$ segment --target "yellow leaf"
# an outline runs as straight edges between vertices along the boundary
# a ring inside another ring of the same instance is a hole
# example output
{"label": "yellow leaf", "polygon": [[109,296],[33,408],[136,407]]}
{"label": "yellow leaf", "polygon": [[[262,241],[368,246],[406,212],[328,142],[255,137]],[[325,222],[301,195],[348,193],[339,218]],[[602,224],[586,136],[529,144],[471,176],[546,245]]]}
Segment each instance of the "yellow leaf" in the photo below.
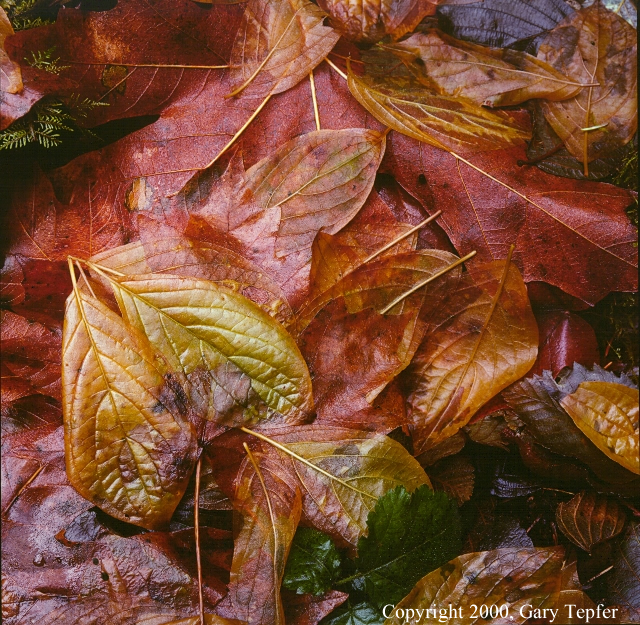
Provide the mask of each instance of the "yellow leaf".
{"label": "yellow leaf", "polygon": [[470,101],[432,93],[414,80],[399,78],[376,79],[368,76],[357,76],[349,69],[348,84],[352,95],[380,122],[399,132],[415,139],[449,151],[459,149],[470,151],[479,151],[503,148],[530,138],[530,132],[506,112],[488,110]]}
{"label": "yellow leaf", "polygon": [[469,421],[479,408],[503,389],[523,376],[533,365],[537,356],[538,330],[529,301],[526,288],[518,269],[507,260],[484,264],[464,275],[453,296],[432,319],[433,327],[427,334],[411,365],[411,393],[408,400],[416,453],[422,453],[454,434]]}
{"label": "yellow leaf", "polygon": [[14,34],[13,28],[4,9],[0,6],[0,92],[4,92],[12,94],[18,93],[22,91],[23,85],[20,66],[10,59],[4,48],[4,44],[6,37]]}
{"label": "yellow leaf", "polygon": [[149,528],[159,528],[167,523],[184,492],[194,465],[197,447],[194,429],[180,412],[177,397],[181,392],[171,374],[167,374],[142,342],[138,342],[121,319],[105,305],[75,286],[67,302],[63,336],[63,366],[62,375],[66,462],[69,481],[81,494],[109,514],[124,521]]}
{"label": "yellow leaf", "polygon": [[[305,418],[312,408],[311,383],[307,367],[293,339],[280,324],[245,297],[206,280],[168,275],[110,276],[97,265],[88,265],[109,280],[125,320],[138,331],[160,352],[174,371],[182,372],[191,385],[191,399],[194,403],[207,402],[203,411],[210,420],[223,421],[225,417],[233,423],[246,423],[257,419],[257,399],[261,398],[268,407],[295,422]],[[201,392],[201,400],[196,398],[198,388]],[[243,412],[240,416],[236,414],[238,408]]]}
{"label": "yellow leaf", "polygon": [[230,62],[231,96],[245,91],[253,96],[263,96],[279,93],[289,89],[308,76],[309,72],[324,59],[337,42],[340,35],[330,27],[322,25],[327,15],[317,6],[306,0],[250,0],[246,7],[242,22],[235,39]]}
{"label": "yellow leaf", "polygon": [[576,425],[598,448],[610,458],[635,474],[640,474],[639,440],[639,390],[624,385],[610,382],[587,381],[580,384],[576,391],[562,399],[561,403]]}

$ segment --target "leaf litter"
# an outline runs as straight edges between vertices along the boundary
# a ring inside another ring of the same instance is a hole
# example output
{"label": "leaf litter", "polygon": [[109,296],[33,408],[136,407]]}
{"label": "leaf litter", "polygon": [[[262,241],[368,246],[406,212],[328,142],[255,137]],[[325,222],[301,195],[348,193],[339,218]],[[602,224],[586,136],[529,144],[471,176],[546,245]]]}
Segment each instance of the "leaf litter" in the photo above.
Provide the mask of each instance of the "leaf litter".
{"label": "leaf litter", "polygon": [[[639,609],[629,559],[635,535],[627,519],[638,513],[629,499],[637,487],[637,374],[623,362],[601,369],[592,329],[579,313],[612,292],[637,290],[636,230],[625,212],[634,194],[611,185],[586,181],[589,164],[614,159],[636,133],[634,50],[628,9],[595,2],[578,9],[561,1],[452,3],[251,0],[245,4],[180,2],[180,6],[130,0],[100,14],[62,7],[54,23],[13,34],[9,21],[3,28],[3,89],[13,98],[30,98],[25,53],[57,44],[66,63],[59,82],[42,82],[43,94],[75,93],[110,102],[92,112],[87,124],[151,114],[160,116],[148,126],[46,173],[36,166],[12,196],[2,278],[3,538],[6,542],[3,620],[15,625],[35,616],[44,622],[166,625],[381,623],[388,602],[406,611],[469,606],[471,602],[562,611],[563,622],[573,622],[567,603],[592,611],[595,601],[622,609],[624,619]],[[525,107],[533,98],[558,139],[583,167],[565,166],[563,179],[539,171],[524,155],[532,124]],[[515,505],[499,510],[501,527],[520,531],[511,542],[469,533],[469,518],[504,494]],[[585,557],[602,557],[601,584],[581,583]],[[484,551],[464,552],[472,544],[493,545]],[[143,582],[133,568],[151,571]],[[155,32],[171,33],[161,46]]]}

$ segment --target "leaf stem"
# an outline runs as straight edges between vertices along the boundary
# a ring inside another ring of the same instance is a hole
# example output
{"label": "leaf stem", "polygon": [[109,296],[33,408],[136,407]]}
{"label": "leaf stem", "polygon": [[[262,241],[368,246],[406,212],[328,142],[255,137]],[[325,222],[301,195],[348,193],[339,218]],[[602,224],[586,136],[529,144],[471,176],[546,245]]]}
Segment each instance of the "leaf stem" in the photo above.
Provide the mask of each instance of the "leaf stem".
{"label": "leaf stem", "polygon": [[454,268],[470,259],[476,255],[476,251],[474,251],[461,258],[460,258],[450,265],[432,276],[419,283],[406,292],[399,296],[384,308],[379,314],[385,314],[403,300],[407,297],[421,288]]}
{"label": "leaf stem", "polygon": [[203,65],[191,65],[169,64],[144,64],[122,63],[113,61],[105,62],[91,62],[69,61],[64,60],[63,63],[68,63],[76,65],[85,65],[89,66],[94,65],[107,65],[124,67],[145,68],[169,68],[192,69],[228,69],[230,65],[217,65],[213,66]]}
{"label": "leaf stem", "polygon": [[311,92],[315,118],[316,128],[320,132],[321,128],[319,113],[316,91],[314,76],[313,70],[311,70],[309,74]]}
{"label": "leaf stem", "polygon": [[194,506],[194,527],[196,554],[197,571],[198,579],[199,605],[199,617],[200,625],[205,625],[204,609],[203,588],[200,545],[199,522],[199,507],[202,454],[197,461],[195,481]]}
{"label": "leaf stem", "polygon": [[324,59],[343,79],[347,80],[347,75],[339,68],[327,57]]}

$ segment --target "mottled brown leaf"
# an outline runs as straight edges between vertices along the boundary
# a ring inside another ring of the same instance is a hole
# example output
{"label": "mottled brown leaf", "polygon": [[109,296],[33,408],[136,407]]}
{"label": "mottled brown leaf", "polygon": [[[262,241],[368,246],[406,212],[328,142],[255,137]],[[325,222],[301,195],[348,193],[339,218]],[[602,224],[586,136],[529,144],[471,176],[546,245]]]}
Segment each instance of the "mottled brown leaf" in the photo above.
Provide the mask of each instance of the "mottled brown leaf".
{"label": "mottled brown leaf", "polygon": [[543,61],[524,52],[507,49],[487,48],[479,45],[454,39],[438,31],[431,30],[425,33],[417,33],[402,42],[385,47],[402,59],[419,82],[444,95],[467,98],[481,105],[494,107],[516,105],[533,98],[543,98],[549,101],[560,101],[575,96],[582,88],[581,83],[572,80]]}
{"label": "mottled brown leaf", "polygon": [[604,156],[630,141],[637,129],[637,54],[636,31],[623,18],[597,1],[590,6],[582,9],[567,18],[552,31],[540,46],[537,56],[574,81],[595,83],[599,85],[586,88],[573,98],[562,102],[543,102],[545,116],[571,154],[583,162],[585,176],[588,175],[588,162]]}
{"label": "mottled brown leaf", "polygon": [[521,377],[531,368],[537,355],[538,331],[521,275],[511,262],[490,263],[473,269],[472,274],[465,274],[452,300],[447,302],[414,358],[411,369],[409,402],[415,449],[417,453],[427,450],[456,432],[467,423],[480,407],[507,386]]}
{"label": "mottled brown leaf", "polygon": [[279,93],[291,88],[308,75],[311,70],[322,61],[335,45],[340,36],[331,28],[322,24],[326,13],[307,0],[285,0],[277,2],[266,0],[249,0],[231,52],[231,95],[242,93],[264,96]]}
{"label": "mottled brown leaf", "polygon": [[590,491],[582,491],[567,502],[559,503],[556,512],[556,522],[561,530],[569,540],[585,551],[591,552],[593,546],[610,539],[619,534],[623,529],[626,517],[624,511],[614,500]]}

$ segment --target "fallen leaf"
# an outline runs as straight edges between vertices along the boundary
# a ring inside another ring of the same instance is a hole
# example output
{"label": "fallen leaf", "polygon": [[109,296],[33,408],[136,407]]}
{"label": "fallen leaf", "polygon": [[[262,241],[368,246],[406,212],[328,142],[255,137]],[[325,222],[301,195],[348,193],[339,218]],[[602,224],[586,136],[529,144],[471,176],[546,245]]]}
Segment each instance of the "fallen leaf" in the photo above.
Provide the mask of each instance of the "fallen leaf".
{"label": "fallen leaf", "polygon": [[3,95],[4,100],[4,93],[11,94],[19,93],[23,88],[23,84],[19,65],[10,59],[5,50],[5,38],[15,33],[4,9],[0,7],[0,91]]}
{"label": "fallen leaf", "polygon": [[[251,423],[257,418],[255,402],[258,396],[271,409],[295,421],[305,418],[312,408],[311,385],[307,368],[294,341],[282,326],[245,297],[209,281],[177,276],[148,274],[129,277],[111,277],[96,265],[89,265],[109,280],[121,310],[128,323],[144,336],[166,359],[171,369],[184,374],[195,392],[190,398],[208,419],[221,422],[238,406],[243,412],[238,423]],[[202,397],[195,400],[198,390]]]}
{"label": "fallen leaf", "polygon": [[471,499],[474,490],[475,474],[475,470],[473,464],[466,458],[462,456],[455,456],[442,459],[429,468],[428,475],[436,491],[441,491],[445,493],[451,498],[455,500],[459,506]]}
{"label": "fallen leaf", "polygon": [[367,602],[360,602],[356,604],[349,602],[347,605],[340,608],[326,619],[325,625],[380,625],[380,611],[374,606]]}
{"label": "fallen leaf", "polygon": [[591,553],[593,547],[616,536],[623,530],[626,518],[623,509],[613,500],[590,491],[582,491],[567,502],[559,503],[556,512],[556,521],[560,529],[570,541],[585,551]]}
{"label": "fallen leaf", "polygon": [[637,55],[636,32],[626,21],[597,1],[588,8],[581,9],[558,25],[542,43],[538,52],[539,57],[573,80],[595,83],[599,85],[586,88],[573,98],[562,102],[542,102],[545,117],[572,155],[583,162],[585,176],[588,175],[588,163],[597,158],[602,158],[631,140],[637,129]]}
{"label": "fallen leaf", "polygon": [[535,375],[517,382],[503,392],[504,399],[515,412],[539,444],[558,454],[575,458],[589,466],[599,479],[619,486],[633,483],[634,475],[606,456],[581,432],[561,406],[561,402],[564,397],[577,389],[580,383],[586,380],[600,380],[619,384],[622,380],[614,374],[595,367],[593,371],[586,370],[583,366],[577,365],[573,368],[571,377],[560,383],[556,382],[549,372],[544,372],[542,376]]}
{"label": "fallen leaf", "polygon": [[196,450],[195,433],[185,414],[180,413],[183,391],[171,376],[160,369],[158,362],[144,345],[133,337],[122,320],[105,305],[74,285],[74,290],[69,297],[62,342],[63,366],[62,387],[67,467],[70,482],[85,497],[116,518],[149,528],[162,526],[168,522],[184,491],[195,462]]}
{"label": "fallen leaf", "polygon": [[502,449],[508,449],[508,444],[501,435],[502,431],[507,425],[502,415],[500,412],[494,414],[489,414],[482,419],[465,426],[464,430],[471,440],[477,443],[490,446],[498,447]]}
{"label": "fallen leaf", "polygon": [[279,208],[280,217],[276,243],[276,255],[281,256],[302,249],[310,248],[316,233],[320,230],[333,235],[350,221],[364,203],[371,190],[385,147],[385,134],[369,130],[350,129],[346,130],[322,130],[305,134],[285,144],[271,156],[262,160],[246,172],[243,185],[238,193],[256,203],[261,209],[273,211]]}
{"label": "fallen leaf", "polygon": [[560,403],[571,417],[578,428],[607,456],[633,473],[640,475],[640,459],[638,455],[638,432],[639,424],[638,401],[638,390],[621,384],[606,382],[588,381],[580,384],[576,391],[564,397]]}
{"label": "fallen leaf", "polygon": [[515,244],[514,261],[521,269],[526,282],[541,281],[558,287],[566,293],[593,304],[613,290],[635,290],[637,286],[637,248],[633,246],[638,234],[624,210],[633,200],[633,193],[606,184],[561,179],[532,168],[519,168],[516,163],[524,157],[524,151],[517,149],[485,152],[461,161],[441,150],[392,134],[388,144],[384,163],[408,192],[421,201],[428,214],[443,210],[438,220],[460,255],[477,249],[479,260],[504,259],[511,244]]}
{"label": "fallen leaf", "polygon": [[591,367],[594,363],[599,365],[600,357],[596,335],[590,324],[577,314],[567,311],[543,311],[536,314],[536,320],[539,328],[540,338],[538,357],[530,373],[541,375],[544,370],[549,370],[554,377],[565,367],[570,367],[576,362]]}
{"label": "fallen leaf", "polygon": [[337,607],[346,601],[349,596],[345,593],[335,590],[331,590],[319,597],[308,594],[302,595],[294,595],[291,593],[283,594],[285,597],[285,614],[286,622],[291,625],[316,625]]}
{"label": "fallen leaf", "polygon": [[349,39],[361,42],[374,43],[389,35],[396,39],[413,30],[423,18],[435,13],[437,1],[433,2],[426,0],[402,0],[394,2],[393,0],[320,0],[320,6],[331,15],[332,21],[341,32]]}
{"label": "fallen leaf", "polygon": [[238,618],[250,624],[284,625],[284,614],[280,593],[280,589],[288,555],[301,514],[301,498],[300,489],[288,465],[280,462],[276,450],[267,448],[266,453],[247,451],[248,456],[238,474],[236,481],[236,490],[233,500],[234,507],[242,516],[242,525],[234,544],[234,551],[228,595],[216,609],[216,613],[231,618]]}
{"label": "fallen leaf", "polygon": [[[339,545],[351,544],[355,546],[359,537],[366,533],[366,521],[369,511],[373,509],[378,498],[390,490],[401,485],[411,492],[423,484],[429,484],[427,476],[422,468],[400,444],[385,436],[379,435],[368,435],[361,431],[335,427],[327,427],[310,425],[291,428],[268,428],[270,444],[277,443],[291,463],[299,481],[303,496],[303,517],[314,526],[337,540]],[[253,431],[253,435],[265,439],[264,435]]]}
{"label": "fallen leaf", "polygon": [[524,375],[532,366],[537,355],[538,333],[523,281],[517,269],[508,260],[474,267],[471,274],[465,274],[453,296],[433,322],[433,329],[428,332],[413,361],[409,375],[410,394],[408,398],[416,454],[425,451],[454,434],[467,423],[479,408],[504,388]]}
{"label": "fallen leaf", "polygon": [[377,79],[367,76],[358,76],[350,71],[348,77],[349,89],[358,102],[382,123],[399,132],[417,140],[445,150],[463,150],[472,152],[482,150],[493,150],[520,143],[531,136],[528,129],[514,117],[504,111],[491,111],[469,101],[433,93],[415,81],[398,78]]}
{"label": "fallen leaf", "polygon": [[539,37],[552,29],[566,17],[574,13],[574,9],[567,3],[562,0],[485,0],[465,5],[443,5],[438,8],[438,17],[441,28],[456,38],[492,47],[515,47],[537,41]]}
{"label": "fallen leaf", "polygon": [[286,0],[277,4],[266,0],[249,0],[231,52],[231,96],[244,92],[263,97],[290,89],[300,81],[328,55],[340,36],[333,29],[322,24],[327,14],[307,0]]}
{"label": "fallen leaf", "polygon": [[[462,610],[462,618],[456,618],[456,624],[465,625],[475,622],[472,604],[490,606],[506,606],[512,623],[524,623],[535,608],[564,608],[565,593],[574,593],[577,600],[582,594],[574,563],[565,565],[564,550],[560,548],[529,549],[505,548],[497,550],[466,554],[458,557],[424,577],[404,599],[398,603],[385,623],[389,625],[403,622],[403,617],[407,610],[426,609],[438,610],[442,605]],[[487,623],[497,624],[506,620],[504,616],[496,615],[483,619]]]}
{"label": "fallen leaf", "polygon": [[640,617],[640,584],[637,573],[640,562],[640,525],[636,522],[630,522],[615,552],[614,568],[607,576],[606,581],[609,594],[609,600],[613,603],[622,607],[622,614],[618,615],[621,621],[634,622]]}
{"label": "fallen leaf", "polygon": [[400,57],[419,82],[443,95],[467,98],[481,105],[493,107],[516,105],[533,98],[543,98],[548,101],[562,101],[577,95],[582,88],[581,82],[568,78],[548,64],[529,54],[506,48],[490,48],[457,40],[435,30],[424,33],[417,33],[399,43],[384,47]]}

